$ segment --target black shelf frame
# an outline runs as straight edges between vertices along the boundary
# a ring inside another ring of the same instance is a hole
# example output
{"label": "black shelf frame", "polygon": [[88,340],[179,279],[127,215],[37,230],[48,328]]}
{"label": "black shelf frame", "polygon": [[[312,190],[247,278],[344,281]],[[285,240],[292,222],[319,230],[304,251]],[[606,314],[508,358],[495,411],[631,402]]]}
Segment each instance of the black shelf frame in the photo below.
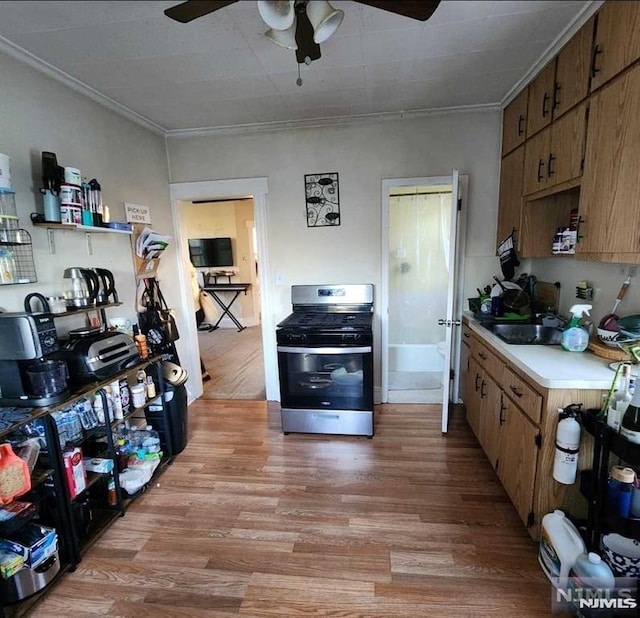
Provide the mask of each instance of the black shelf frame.
{"label": "black shelf frame", "polygon": [[592,409],[581,412],[581,424],[594,438],[594,445],[592,469],[582,471],[580,475],[580,491],[589,503],[586,533],[586,541],[589,551],[599,552],[600,536],[605,531],[613,531],[627,537],[640,539],[640,519],[622,517],[607,505],[608,484],[610,455],[615,455],[634,467],[640,465],[640,445],[633,444],[616,432],[603,421],[597,418],[599,410]]}

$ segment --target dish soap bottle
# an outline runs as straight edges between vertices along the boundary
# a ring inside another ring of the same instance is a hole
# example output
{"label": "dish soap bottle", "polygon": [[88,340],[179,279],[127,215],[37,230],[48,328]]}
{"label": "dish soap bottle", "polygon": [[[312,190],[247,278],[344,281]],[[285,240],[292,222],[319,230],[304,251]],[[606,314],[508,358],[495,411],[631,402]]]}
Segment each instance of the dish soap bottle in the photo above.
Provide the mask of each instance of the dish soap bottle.
{"label": "dish soap bottle", "polygon": [[591,305],[583,304],[576,304],[569,309],[572,316],[568,326],[562,333],[561,344],[565,350],[573,352],[581,352],[587,349],[589,339],[589,332],[581,325],[581,321],[584,314],[590,315]]}

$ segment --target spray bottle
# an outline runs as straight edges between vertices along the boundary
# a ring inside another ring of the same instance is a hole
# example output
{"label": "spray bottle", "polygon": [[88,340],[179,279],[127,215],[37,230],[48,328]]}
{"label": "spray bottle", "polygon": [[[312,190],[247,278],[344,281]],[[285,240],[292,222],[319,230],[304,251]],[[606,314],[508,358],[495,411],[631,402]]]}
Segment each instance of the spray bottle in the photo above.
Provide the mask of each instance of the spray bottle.
{"label": "spray bottle", "polygon": [[573,352],[581,352],[587,349],[589,339],[589,333],[581,324],[583,315],[590,315],[591,305],[583,304],[576,304],[569,309],[572,316],[568,326],[562,333],[561,344],[565,350]]}

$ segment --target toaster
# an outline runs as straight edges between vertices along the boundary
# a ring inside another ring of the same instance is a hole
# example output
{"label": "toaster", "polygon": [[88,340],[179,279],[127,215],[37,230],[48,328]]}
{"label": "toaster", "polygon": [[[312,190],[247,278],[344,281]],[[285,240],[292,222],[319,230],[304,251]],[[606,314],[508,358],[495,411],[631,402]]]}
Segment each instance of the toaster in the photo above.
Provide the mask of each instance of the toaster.
{"label": "toaster", "polygon": [[62,342],[60,351],[55,355],[67,362],[71,379],[74,383],[82,383],[106,379],[126,369],[135,365],[141,360],[134,340],[125,333],[109,331],[76,336]]}

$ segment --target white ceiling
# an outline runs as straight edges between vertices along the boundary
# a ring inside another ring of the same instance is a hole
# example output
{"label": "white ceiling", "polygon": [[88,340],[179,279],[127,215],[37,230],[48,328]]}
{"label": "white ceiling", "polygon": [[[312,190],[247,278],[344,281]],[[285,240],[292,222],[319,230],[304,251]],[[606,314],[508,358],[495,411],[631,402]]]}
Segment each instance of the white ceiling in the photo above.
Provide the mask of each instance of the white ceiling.
{"label": "white ceiling", "polygon": [[303,87],[296,86],[298,68],[294,52],[278,46],[264,37],[265,27],[253,0],[242,0],[185,25],[167,18],[162,11],[180,1],[0,1],[0,50],[21,59],[160,132],[180,135],[195,129],[222,129],[268,123],[272,126],[304,124],[330,119],[335,122],[353,118],[502,103],[532,69],[590,15],[601,2],[569,1],[478,1],[444,0],[428,22],[420,22],[347,0],[331,2],[346,13],[341,26],[331,39],[321,44],[322,57],[310,66],[301,65]]}

